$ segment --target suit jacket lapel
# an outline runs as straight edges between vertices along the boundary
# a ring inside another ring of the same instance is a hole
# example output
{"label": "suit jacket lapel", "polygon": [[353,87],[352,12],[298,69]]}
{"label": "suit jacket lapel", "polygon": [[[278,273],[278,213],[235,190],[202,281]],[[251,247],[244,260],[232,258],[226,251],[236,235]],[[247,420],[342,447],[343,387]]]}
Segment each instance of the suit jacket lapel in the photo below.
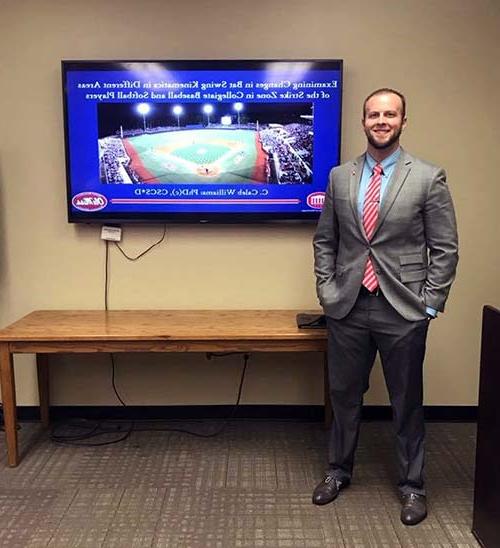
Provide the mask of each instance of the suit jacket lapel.
{"label": "suit jacket lapel", "polygon": [[412,157],[403,150],[402,149],[400,157],[395,167],[384,196],[383,196],[376,227],[372,237],[373,238],[384,221],[384,220],[394,203],[411,169],[412,161]]}
{"label": "suit jacket lapel", "polygon": [[358,212],[358,198],[360,182],[364,166],[365,158],[365,154],[363,154],[353,161],[353,166],[349,176],[349,189],[352,212],[361,234],[366,238],[363,226],[362,221]]}

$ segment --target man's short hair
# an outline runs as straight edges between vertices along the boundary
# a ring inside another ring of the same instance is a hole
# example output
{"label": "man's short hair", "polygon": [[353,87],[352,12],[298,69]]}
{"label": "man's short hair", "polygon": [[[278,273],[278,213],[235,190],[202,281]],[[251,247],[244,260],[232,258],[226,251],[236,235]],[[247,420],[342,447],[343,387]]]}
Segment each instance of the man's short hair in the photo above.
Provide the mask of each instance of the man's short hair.
{"label": "man's short hair", "polygon": [[366,103],[373,97],[380,94],[391,93],[397,95],[401,99],[402,105],[402,118],[404,119],[406,115],[406,100],[404,95],[400,92],[394,89],[390,88],[381,88],[374,91],[369,95],[366,98],[363,104],[363,119],[365,118],[366,112]]}

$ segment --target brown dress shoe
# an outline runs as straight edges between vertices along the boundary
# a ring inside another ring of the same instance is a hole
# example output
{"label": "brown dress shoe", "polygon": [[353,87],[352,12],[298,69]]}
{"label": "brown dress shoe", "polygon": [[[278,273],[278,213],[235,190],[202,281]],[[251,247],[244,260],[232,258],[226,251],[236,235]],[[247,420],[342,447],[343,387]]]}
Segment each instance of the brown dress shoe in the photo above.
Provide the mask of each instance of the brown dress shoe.
{"label": "brown dress shoe", "polygon": [[320,483],[315,487],[312,497],[312,502],[317,505],[324,505],[333,501],[338,495],[341,489],[347,486],[348,484],[337,479],[333,476],[327,474]]}
{"label": "brown dress shoe", "polygon": [[401,520],[404,525],[416,525],[425,519],[427,515],[426,496],[413,493],[411,493],[402,496]]}

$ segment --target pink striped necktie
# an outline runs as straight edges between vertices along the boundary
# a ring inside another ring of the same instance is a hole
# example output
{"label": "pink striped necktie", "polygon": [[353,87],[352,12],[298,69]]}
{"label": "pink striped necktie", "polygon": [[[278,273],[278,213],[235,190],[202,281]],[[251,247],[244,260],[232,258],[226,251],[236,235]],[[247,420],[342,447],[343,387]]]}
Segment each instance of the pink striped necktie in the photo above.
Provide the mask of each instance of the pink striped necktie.
{"label": "pink striped necktie", "polygon": [[[367,239],[370,241],[372,237],[378,220],[380,199],[380,193],[382,176],[382,165],[376,164],[373,170],[372,176],[369,182],[364,201],[363,208],[363,225]],[[373,263],[371,257],[368,257],[362,282],[362,285],[372,292],[376,290],[379,284],[375,273]]]}

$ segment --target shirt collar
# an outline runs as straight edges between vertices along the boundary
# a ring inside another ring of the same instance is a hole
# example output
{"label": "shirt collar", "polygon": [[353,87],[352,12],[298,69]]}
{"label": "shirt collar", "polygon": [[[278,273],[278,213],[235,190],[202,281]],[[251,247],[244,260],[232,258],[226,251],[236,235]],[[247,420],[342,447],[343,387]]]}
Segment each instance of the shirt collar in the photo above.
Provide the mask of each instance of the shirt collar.
{"label": "shirt collar", "polygon": [[[388,169],[395,165],[401,153],[401,147],[398,147],[393,153],[380,162],[384,173],[387,173]],[[366,153],[366,158],[365,160],[370,171],[373,171],[373,169],[378,162],[371,157],[369,153]]]}

